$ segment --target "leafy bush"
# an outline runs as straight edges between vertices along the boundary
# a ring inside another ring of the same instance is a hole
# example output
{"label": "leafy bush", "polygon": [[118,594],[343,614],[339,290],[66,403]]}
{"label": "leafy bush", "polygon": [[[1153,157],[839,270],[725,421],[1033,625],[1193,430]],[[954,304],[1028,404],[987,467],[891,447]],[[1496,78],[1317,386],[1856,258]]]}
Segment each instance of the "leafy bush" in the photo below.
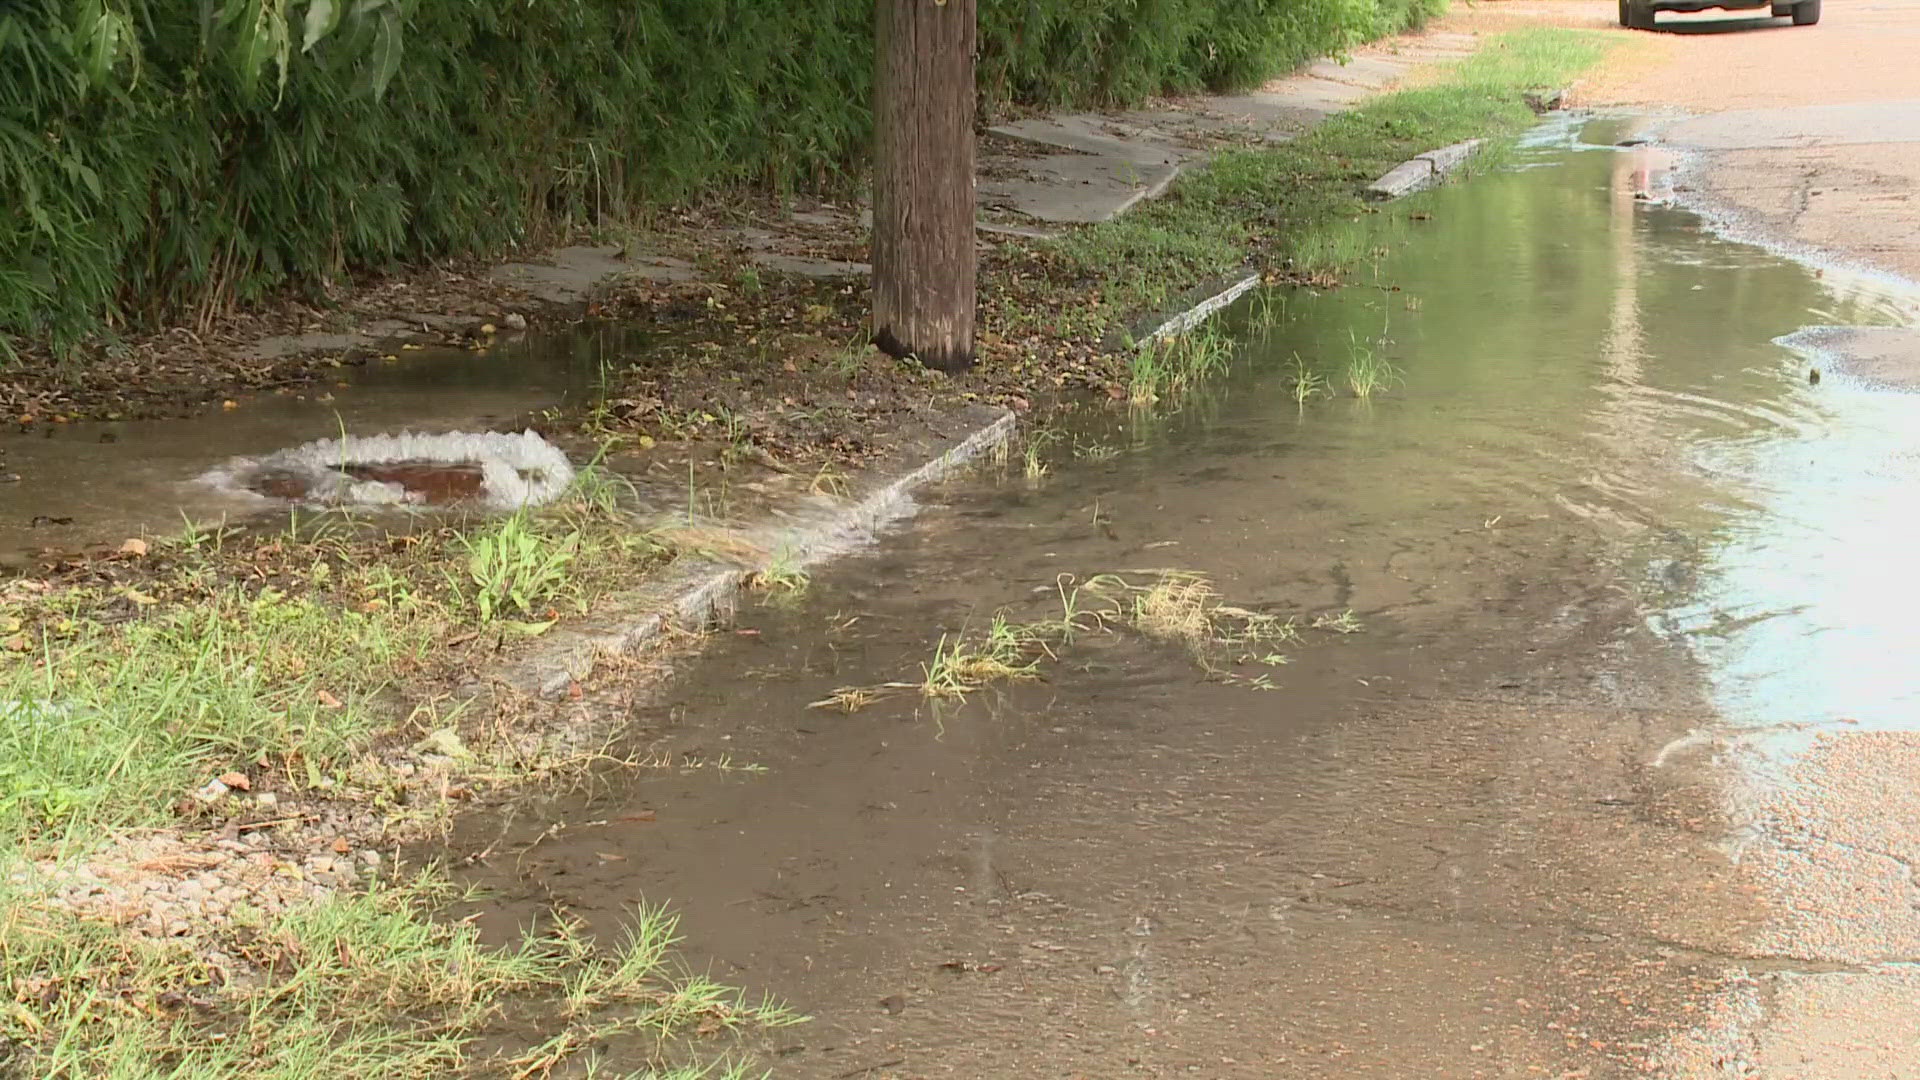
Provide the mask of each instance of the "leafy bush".
{"label": "leafy bush", "polygon": [[[496,252],[717,186],[745,182],[813,189],[858,178],[868,136],[872,0],[460,0],[9,0],[0,10],[0,180],[16,211],[0,217],[0,358],[10,337],[67,347],[104,329],[210,313],[288,287],[315,290],[356,270],[451,254]],[[1445,0],[980,0],[980,90],[984,106],[1123,104],[1157,92],[1232,87],[1421,20]]]}

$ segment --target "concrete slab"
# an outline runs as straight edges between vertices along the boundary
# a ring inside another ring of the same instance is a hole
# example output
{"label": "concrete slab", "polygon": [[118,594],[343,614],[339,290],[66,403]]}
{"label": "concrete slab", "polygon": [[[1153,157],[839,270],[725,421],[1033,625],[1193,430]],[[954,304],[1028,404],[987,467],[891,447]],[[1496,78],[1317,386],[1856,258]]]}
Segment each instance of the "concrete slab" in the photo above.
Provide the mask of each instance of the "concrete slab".
{"label": "concrete slab", "polygon": [[1392,85],[1405,76],[1412,64],[1386,56],[1360,56],[1343,61],[1326,59],[1315,62],[1304,73],[1318,79],[1376,90]]}
{"label": "concrete slab", "polygon": [[1398,198],[1431,187],[1464,164],[1483,144],[1484,140],[1473,139],[1427,152],[1397,166],[1368,186],[1366,193],[1370,198],[1383,199]]}
{"label": "concrete slab", "polygon": [[1038,221],[1089,223],[1109,220],[1141,200],[1163,192],[1180,170],[1178,164],[1144,165],[1124,159],[1086,154],[1049,155],[1020,163],[1021,176],[981,181],[977,190],[982,203],[1004,205]]}
{"label": "concrete slab", "polygon": [[822,279],[840,277],[865,276],[871,273],[871,267],[868,263],[814,258],[767,251],[753,253],[753,262],[769,269]]}
{"label": "concrete slab", "polygon": [[616,245],[567,247],[552,252],[547,263],[508,263],[495,268],[489,277],[496,282],[518,288],[539,299],[552,303],[571,303],[585,300],[598,284],[611,278],[624,276],[663,281],[688,281],[697,276],[691,263],[668,256],[640,255],[625,256],[626,249]]}
{"label": "concrete slab", "polygon": [[1162,165],[1176,163],[1198,153],[1198,148],[1181,142],[1152,129],[1115,117],[1092,114],[1070,114],[1061,116],[1036,118],[996,125],[988,129],[995,134],[1043,146],[1069,150],[1085,154],[1118,158],[1142,165]]}
{"label": "concrete slab", "polygon": [[1184,109],[1135,110],[1121,115],[1124,119],[1158,131],[1165,137],[1177,140],[1197,150],[1209,149],[1225,143],[1268,142],[1277,143],[1291,140],[1323,114],[1314,113],[1311,121],[1298,116],[1282,123],[1219,111],[1212,111],[1201,105]]}
{"label": "concrete slab", "polygon": [[[978,191],[984,204],[1045,222],[1084,223],[1107,220],[1167,188],[1183,164],[1200,168],[1206,155],[1226,144],[1289,141],[1326,118],[1400,81],[1416,66],[1470,54],[1480,42],[1471,34],[1425,34],[1374,45],[1343,61],[1325,60],[1245,94],[1184,98],[1158,107],[1113,114],[1077,113],[1012,121],[989,128],[992,134],[1052,150],[1071,151],[1027,160],[1002,154],[982,157]],[[1011,232],[1005,220],[982,222],[982,232]]]}
{"label": "concrete slab", "polygon": [[1271,127],[1290,127],[1297,131],[1315,125],[1327,116],[1343,111],[1370,94],[1364,89],[1320,79],[1305,77],[1289,81],[1281,89],[1264,89],[1241,95],[1214,97],[1206,100],[1205,111],[1221,115],[1240,117]]}
{"label": "concrete slab", "polygon": [[996,235],[1004,235],[1030,239],[1053,239],[1061,234],[1055,231],[984,221],[976,222],[976,231]]}

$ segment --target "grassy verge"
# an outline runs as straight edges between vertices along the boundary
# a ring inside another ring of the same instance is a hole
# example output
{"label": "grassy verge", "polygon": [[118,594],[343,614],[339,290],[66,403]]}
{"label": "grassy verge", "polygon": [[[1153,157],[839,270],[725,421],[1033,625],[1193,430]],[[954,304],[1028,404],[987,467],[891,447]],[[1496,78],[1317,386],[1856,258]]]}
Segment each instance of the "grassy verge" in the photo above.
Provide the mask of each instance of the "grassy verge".
{"label": "grassy verge", "polygon": [[174,539],[134,542],[116,558],[85,564],[63,579],[25,579],[6,585],[0,631],[0,842],[20,843],[177,821],[181,798],[224,774],[246,778],[247,789],[342,790],[353,785],[352,766],[377,748],[459,726],[461,718],[446,692],[460,674],[586,605],[585,581],[604,591],[670,559],[670,548],[634,524],[591,473],[568,500],[547,511],[398,537],[294,523],[283,535],[191,532]]}
{"label": "grassy verge", "polygon": [[[0,894],[7,903],[0,973],[11,995],[0,1028],[12,1048],[29,1048],[17,1074],[57,1080],[227,1080],[329,1080],[336,1077],[585,1076],[687,1080],[749,1076],[748,1065],[723,1057],[694,1061],[668,1047],[668,1039],[788,1025],[803,1019],[774,1002],[751,1001],[700,976],[674,976],[669,961],[677,921],[657,909],[637,908],[622,942],[597,947],[568,922],[500,949],[483,946],[471,926],[434,921],[433,913],[451,894],[443,880],[422,876],[313,902],[276,919],[240,919],[217,934],[189,939],[130,939],[109,926],[46,910],[31,897]],[[480,1040],[500,1028],[538,1032],[518,1039]],[[618,1065],[601,1056],[610,1043],[624,1048]]]}
{"label": "grassy verge", "polygon": [[[485,947],[468,925],[435,921],[451,894],[444,879],[386,868],[373,846],[429,835],[480,788],[521,784],[550,765],[536,732],[515,729],[510,711],[484,699],[455,702],[449,691],[607,590],[673,558],[668,542],[638,527],[601,473],[588,469],[567,499],[539,512],[391,537],[331,517],[273,534],[200,531],[142,542],[47,578],[10,581],[0,599],[0,925],[0,1035],[22,1076],[148,1078],[507,1075],[743,1076],[749,1066],[720,1050],[698,1051],[705,1038],[797,1019],[698,977],[669,977],[674,920],[654,908],[636,912],[625,944],[597,948],[568,925],[504,947]],[[594,1055],[626,1041],[618,1069]]]}

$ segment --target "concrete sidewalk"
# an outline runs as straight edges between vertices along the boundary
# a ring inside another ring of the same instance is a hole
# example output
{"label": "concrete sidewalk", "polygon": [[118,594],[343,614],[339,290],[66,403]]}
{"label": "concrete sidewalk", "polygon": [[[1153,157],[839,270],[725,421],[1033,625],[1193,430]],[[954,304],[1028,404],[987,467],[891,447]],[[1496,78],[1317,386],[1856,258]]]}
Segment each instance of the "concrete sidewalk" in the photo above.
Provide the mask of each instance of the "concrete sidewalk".
{"label": "concrete sidewalk", "polygon": [[979,199],[988,228],[1090,223],[1106,220],[1164,192],[1184,168],[1222,146],[1285,142],[1372,95],[1395,86],[1416,69],[1466,58],[1478,45],[1477,35],[1456,32],[1404,35],[1369,46],[1345,62],[1327,59],[1245,94],[1194,97],[1168,101],[1151,108],[1112,113],[1071,113],[1001,123],[988,129],[1001,140],[982,153]]}

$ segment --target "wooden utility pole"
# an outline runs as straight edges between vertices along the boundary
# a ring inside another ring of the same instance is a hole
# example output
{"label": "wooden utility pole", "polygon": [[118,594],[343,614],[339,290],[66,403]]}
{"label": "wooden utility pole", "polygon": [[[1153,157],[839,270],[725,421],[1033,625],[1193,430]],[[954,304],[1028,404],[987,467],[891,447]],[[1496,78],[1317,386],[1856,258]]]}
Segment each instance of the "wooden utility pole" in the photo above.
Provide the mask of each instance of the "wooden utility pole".
{"label": "wooden utility pole", "polygon": [[913,356],[929,368],[961,371],[973,364],[976,287],[974,152],[976,0],[876,0],[874,211],[872,255],[875,344],[894,357]]}

